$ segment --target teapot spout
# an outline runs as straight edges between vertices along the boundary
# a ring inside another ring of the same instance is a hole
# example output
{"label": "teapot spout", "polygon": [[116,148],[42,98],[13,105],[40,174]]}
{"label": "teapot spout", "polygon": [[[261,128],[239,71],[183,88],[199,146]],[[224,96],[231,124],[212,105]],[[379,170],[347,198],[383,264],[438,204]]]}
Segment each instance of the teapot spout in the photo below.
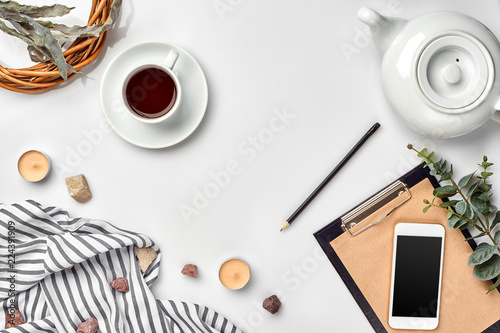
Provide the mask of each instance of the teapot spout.
{"label": "teapot spout", "polygon": [[371,8],[365,7],[361,7],[357,14],[358,19],[369,26],[374,43],[378,50],[383,54],[401,32],[408,22],[407,20],[395,18],[388,18],[383,16]]}

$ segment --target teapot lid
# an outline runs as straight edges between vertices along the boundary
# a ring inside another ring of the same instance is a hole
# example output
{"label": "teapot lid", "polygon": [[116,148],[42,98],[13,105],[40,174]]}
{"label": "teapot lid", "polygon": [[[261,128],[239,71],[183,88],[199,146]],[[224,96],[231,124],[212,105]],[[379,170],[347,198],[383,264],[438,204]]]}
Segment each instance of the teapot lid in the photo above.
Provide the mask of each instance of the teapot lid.
{"label": "teapot lid", "polygon": [[468,111],[483,101],[488,94],[492,86],[494,77],[494,70],[492,58],[485,46],[471,35],[456,31],[439,36],[428,43],[423,49],[417,63],[417,78],[421,91],[436,109],[443,112],[456,114]]}

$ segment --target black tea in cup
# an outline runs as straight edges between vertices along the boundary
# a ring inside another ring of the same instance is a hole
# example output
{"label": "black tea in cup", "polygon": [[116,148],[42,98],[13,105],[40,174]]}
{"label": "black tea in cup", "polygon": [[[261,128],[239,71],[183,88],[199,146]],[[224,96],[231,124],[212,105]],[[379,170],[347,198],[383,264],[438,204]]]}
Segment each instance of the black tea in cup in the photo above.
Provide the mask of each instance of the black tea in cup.
{"label": "black tea in cup", "polygon": [[131,109],[138,115],[145,118],[157,118],[161,117],[169,112],[175,104],[177,97],[177,87],[175,82],[169,73],[160,68],[154,67],[148,67],[140,70],[131,76],[126,85],[125,94],[126,100]]}

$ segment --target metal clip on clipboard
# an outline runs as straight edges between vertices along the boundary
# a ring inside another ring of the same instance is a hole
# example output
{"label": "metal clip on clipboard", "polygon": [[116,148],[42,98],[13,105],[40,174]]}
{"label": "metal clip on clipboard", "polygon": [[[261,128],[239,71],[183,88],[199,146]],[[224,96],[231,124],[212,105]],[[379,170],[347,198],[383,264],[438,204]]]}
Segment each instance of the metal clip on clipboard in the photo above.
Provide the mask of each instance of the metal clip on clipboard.
{"label": "metal clip on clipboard", "polygon": [[[368,228],[378,223],[387,217],[398,208],[406,202],[411,199],[411,194],[408,186],[404,183],[398,180],[388,186],[349,212],[341,217],[341,221],[342,229],[347,232],[349,236],[354,237]],[[354,233],[350,233],[350,229],[354,227],[359,223],[394,199],[406,193],[408,196],[406,199],[397,205],[381,218],[373,222]]]}

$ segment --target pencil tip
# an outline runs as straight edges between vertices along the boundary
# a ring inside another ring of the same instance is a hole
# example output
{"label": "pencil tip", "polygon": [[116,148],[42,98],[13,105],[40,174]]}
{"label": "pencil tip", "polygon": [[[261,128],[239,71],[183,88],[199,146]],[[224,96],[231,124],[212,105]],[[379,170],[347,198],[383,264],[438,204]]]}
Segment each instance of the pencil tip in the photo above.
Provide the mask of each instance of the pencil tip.
{"label": "pencil tip", "polygon": [[280,232],[287,228],[288,226],[289,228],[289,224],[290,225],[288,221],[287,222],[286,221],[280,230]]}

